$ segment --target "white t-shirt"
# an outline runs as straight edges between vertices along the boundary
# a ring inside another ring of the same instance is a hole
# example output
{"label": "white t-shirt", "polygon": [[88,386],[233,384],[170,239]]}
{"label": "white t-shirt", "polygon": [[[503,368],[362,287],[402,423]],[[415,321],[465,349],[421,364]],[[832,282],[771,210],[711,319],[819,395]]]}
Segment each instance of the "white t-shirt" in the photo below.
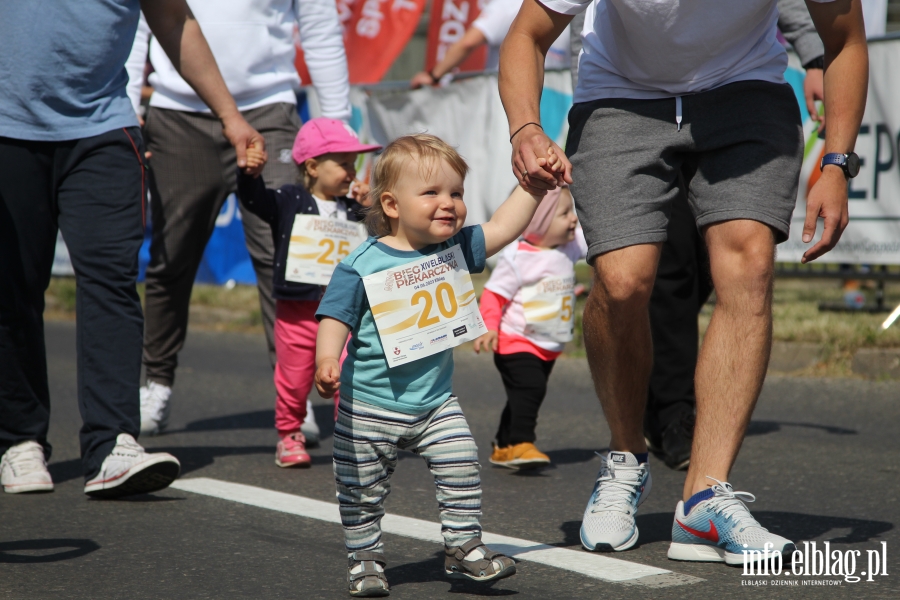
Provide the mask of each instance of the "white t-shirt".
{"label": "white t-shirt", "polygon": [[[782,83],[788,57],[776,36],[777,16],[776,0],[538,0],[553,12],[571,15],[587,10],[582,32],[583,48],[579,58],[579,77],[573,101],[582,102],[604,98],[658,99],[700,92],[738,81],[755,80]],[[817,2],[830,2],[834,0],[813,0]]]}
{"label": "white t-shirt", "polygon": [[[524,0],[489,0],[472,25],[483,33],[488,43],[488,56],[485,68],[489,70],[496,70],[499,65],[499,49]],[[568,27],[552,45],[547,54],[545,61],[545,69],[564,69],[570,67],[570,31]]]}
{"label": "white t-shirt", "polygon": [[[241,111],[277,103],[296,104],[295,88],[299,88],[300,80],[295,65],[294,26],[298,26],[305,59],[324,116],[349,121],[351,114],[347,63],[341,26],[339,21],[335,0],[191,0],[189,4],[202,30],[229,90]],[[149,58],[155,69],[149,80],[155,91],[150,101],[151,106],[166,109],[194,112],[210,112],[208,108],[176,70],[155,37],[150,43]],[[140,31],[135,43],[147,43],[140,41]]]}
{"label": "white t-shirt", "polygon": [[574,275],[574,265],[586,256],[588,248],[581,227],[578,227],[575,240],[553,249],[541,249],[521,240],[507,246],[500,254],[498,262],[484,288],[511,301],[504,310],[499,329],[504,332],[524,337],[537,346],[551,352],[561,352],[566,344],[547,340],[539,337],[528,335],[524,307],[523,287],[536,284],[546,277],[570,276]]}
{"label": "white t-shirt", "polygon": [[867,37],[876,37],[885,35],[888,7],[888,0],[862,0],[862,7]]}
{"label": "white t-shirt", "polygon": [[314,196],[313,196],[318,208],[319,216],[327,218],[335,218],[339,220],[346,221],[347,219],[347,206],[345,201],[341,197],[331,201]]}

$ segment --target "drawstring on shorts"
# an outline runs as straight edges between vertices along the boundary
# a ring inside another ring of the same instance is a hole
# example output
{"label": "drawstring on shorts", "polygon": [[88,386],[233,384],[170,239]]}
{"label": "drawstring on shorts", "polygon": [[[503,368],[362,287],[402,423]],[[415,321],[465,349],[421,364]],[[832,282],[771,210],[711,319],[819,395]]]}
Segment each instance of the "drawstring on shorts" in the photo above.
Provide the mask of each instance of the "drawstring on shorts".
{"label": "drawstring on shorts", "polygon": [[682,97],[678,95],[675,99],[676,106],[675,109],[675,120],[677,127],[677,131],[681,131],[682,118]]}

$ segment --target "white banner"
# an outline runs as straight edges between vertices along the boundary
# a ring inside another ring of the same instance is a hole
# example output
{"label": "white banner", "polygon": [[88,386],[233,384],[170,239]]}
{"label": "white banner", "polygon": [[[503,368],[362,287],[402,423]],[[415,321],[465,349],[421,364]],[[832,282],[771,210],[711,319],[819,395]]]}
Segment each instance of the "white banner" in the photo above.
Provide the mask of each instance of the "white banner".
{"label": "white banner", "polygon": [[[818,262],[862,264],[900,264],[900,77],[900,39],[869,42],[870,73],[867,104],[855,149],[861,160],[860,174],[850,182],[850,222],[837,246]],[[818,138],[804,108],[806,143],[798,200],[792,221],[790,239],[778,247],[778,261],[799,262],[804,251],[812,245],[801,242],[806,205],[806,193],[819,171],[820,160],[824,153],[824,141]],[[802,86],[802,75],[791,78],[791,71],[798,73],[799,65],[794,56],[786,76],[797,89],[797,78]],[[821,235],[822,225],[820,221],[817,234]]]}

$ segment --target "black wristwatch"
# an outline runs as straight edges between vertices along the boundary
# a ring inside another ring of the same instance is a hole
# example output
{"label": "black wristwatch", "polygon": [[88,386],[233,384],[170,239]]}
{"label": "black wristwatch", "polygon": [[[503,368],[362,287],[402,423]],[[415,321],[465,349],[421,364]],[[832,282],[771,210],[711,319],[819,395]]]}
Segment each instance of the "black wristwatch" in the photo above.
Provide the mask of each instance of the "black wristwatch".
{"label": "black wristwatch", "polygon": [[803,65],[804,70],[817,69],[824,70],[824,56],[820,56],[816,58]]}
{"label": "black wristwatch", "polygon": [[823,156],[820,165],[820,171],[824,169],[824,166],[831,165],[839,166],[843,171],[847,178],[853,178],[858,175],[860,167],[860,159],[856,153],[851,152],[847,154],[833,153],[829,153]]}

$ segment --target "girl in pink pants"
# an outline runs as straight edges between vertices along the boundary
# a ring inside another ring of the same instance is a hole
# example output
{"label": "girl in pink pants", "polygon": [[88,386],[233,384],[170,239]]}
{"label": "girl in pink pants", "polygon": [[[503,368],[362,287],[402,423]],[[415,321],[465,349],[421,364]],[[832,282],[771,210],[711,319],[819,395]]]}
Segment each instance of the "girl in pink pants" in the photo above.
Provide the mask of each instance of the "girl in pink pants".
{"label": "girl in pink pants", "polygon": [[[303,237],[304,231],[349,230],[347,221],[362,221],[363,206],[356,200],[367,196],[369,186],[357,182],[355,164],[359,153],[377,151],[381,146],[362,144],[350,128],[340,121],[318,117],[309,121],[299,130],[292,153],[305,185],[287,185],[277,190],[267,189],[262,178],[238,173],[238,195],[243,208],[261,217],[271,225],[275,247],[273,280],[276,303],[275,341],[277,360],[274,377],[276,392],[275,424],[278,434],[275,462],[279,467],[309,467],[311,462],[301,427],[307,416],[307,398],[313,384],[318,323],[314,315],[326,287],[312,281],[324,282],[330,278],[330,272],[323,274],[324,265],[334,265],[355,248],[348,242],[322,238],[317,246],[314,238]],[[253,160],[252,154],[260,151],[250,148],[247,160]],[[320,218],[346,222],[340,225]],[[303,219],[309,216],[321,217],[317,220]],[[308,252],[310,243],[314,252]]]}
{"label": "girl in pink pants", "polygon": [[[289,436],[299,431],[307,415],[307,399],[312,387],[315,370],[316,337],[318,329],[318,321],[314,318],[319,301],[288,301],[276,300],[275,342],[278,361],[275,368],[274,379],[277,394],[275,416],[275,425],[280,437]],[[335,416],[339,398],[339,394],[335,394]],[[294,466],[279,463],[279,457],[275,457],[278,466]],[[345,350],[340,360],[347,354]]]}

